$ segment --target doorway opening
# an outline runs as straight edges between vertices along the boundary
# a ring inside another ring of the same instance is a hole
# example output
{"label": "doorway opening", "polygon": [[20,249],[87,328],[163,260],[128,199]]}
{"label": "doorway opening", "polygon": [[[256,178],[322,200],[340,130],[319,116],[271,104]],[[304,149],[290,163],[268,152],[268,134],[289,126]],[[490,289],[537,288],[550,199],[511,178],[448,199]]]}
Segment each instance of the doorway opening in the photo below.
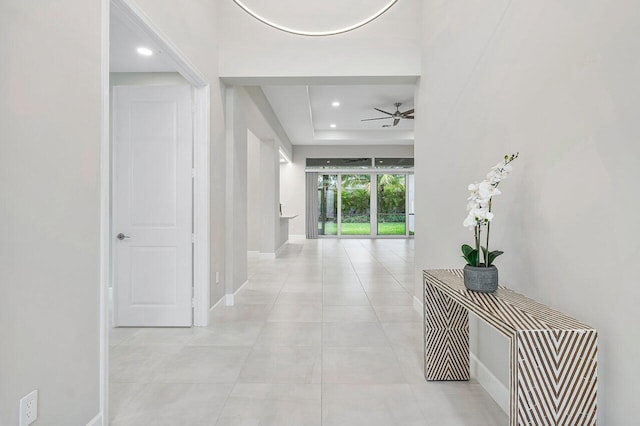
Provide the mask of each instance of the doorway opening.
{"label": "doorway opening", "polygon": [[[317,223],[317,237],[372,238],[408,238],[414,235],[413,207],[414,203],[414,190],[413,159],[376,159],[358,159],[362,164],[360,168],[334,168],[329,170],[314,165],[321,163],[340,163],[348,160],[308,159],[307,179],[317,180],[317,193],[307,192],[307,205],[311,207],[307,213],[307,222]],[[349,160],[352,164],[356,159]]]}
{"label": "doorway opening", "polygon": [[354,173],[318,174],[317,196],[318,200],[317,224],[319,237],[364,237],[395,238],[410,237],[414,235],[413,220],[413,185],[413,173],[392,172],[383,174],[369,173]]}
{"label": "doorway opening", "polygon": [[[117,287],[123,276],[117,270],[125,261],[128,279],[155,279],[156,285],[127,290],[129,301],[138,316],[129,325],[123,322],[118,325],[206,326],[208,322],[210,245],[209,240],[210,161],[209,144],[210,89],[208,81],[154,25],[138,6],[128,0],[103,0],[102,45],[102,75],[101,201],[101,311],[100,354],[101,412],[108,418],[109,360],[109,332],[113,324],[113,308],[110,302],[111,286]],[[176,264],[176,245],[159,239],[160,232],[151,235],[152,227],[156,231],[163,227],[166,232],[164,238],[176,240],[178,232],[182,251],[188,255],[180,257],[180,269],[187,272],[188,298],[179,302],[188,306],[179,322],[168,321],[164,324],[145,323],[144,305],[167,306],[173,303],[172,282],[149,266],[158,264],[159,257]],[[173,131],[172,124],[184,128],[181,137],[165,137]],[[150,140],[158,145],[149,150]],[[159,191],[149,196],[149,188]],[[122,135],[117,135],[116,130],[124,130]]]}

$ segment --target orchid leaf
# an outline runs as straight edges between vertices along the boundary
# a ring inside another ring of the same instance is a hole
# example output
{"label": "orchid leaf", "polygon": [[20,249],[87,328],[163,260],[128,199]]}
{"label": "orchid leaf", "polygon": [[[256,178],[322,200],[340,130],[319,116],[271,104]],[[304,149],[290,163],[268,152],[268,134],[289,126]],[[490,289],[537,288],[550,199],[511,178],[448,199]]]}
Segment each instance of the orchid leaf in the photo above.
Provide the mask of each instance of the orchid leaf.
{"label": "orchid leaf", "polygon": [[488,264],[490,267],[495,259],[496,258],[501,255],[505,253],[504,252],[499,250],[495,250],[495,251],[490,252],[488,258]]}
{"label": "orchid leaf", "polygon": [[463,244],[461,248],[463,255],[462,257],[466,260],[468,264],[472,266],[476,266],[478,263],[478,251],[467,244]]}

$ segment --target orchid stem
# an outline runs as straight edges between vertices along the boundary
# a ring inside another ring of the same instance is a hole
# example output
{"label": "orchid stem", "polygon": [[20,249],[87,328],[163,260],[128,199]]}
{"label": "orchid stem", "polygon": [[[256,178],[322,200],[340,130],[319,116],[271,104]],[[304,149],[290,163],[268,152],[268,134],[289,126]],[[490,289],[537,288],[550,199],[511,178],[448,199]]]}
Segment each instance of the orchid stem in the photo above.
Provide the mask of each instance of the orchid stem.
{"label": "orchid stem", "polygon": [[476,261],[476,265],[474,266],[479,267],[480,265],[480,251],[481,231],[481,227],[479,224],[477,227],[476,252],[477,251]]}
{"label": "orchid stem", "polygon": [[[485,267],[489,267],[489,242],[490,226],[490,222],[487,222],[487,234],[486,239],[485,256]],[[492,206],[492,199],[489,199],[488,210],[490,212],[491,212]]]}

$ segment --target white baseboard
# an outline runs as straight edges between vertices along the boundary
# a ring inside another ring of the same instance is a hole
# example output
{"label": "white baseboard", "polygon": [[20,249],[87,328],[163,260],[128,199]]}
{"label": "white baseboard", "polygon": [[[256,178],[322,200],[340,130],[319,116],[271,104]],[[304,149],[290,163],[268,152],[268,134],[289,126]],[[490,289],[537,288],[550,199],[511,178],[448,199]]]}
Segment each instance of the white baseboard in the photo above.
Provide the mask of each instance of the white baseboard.
{"label": "white baseboard", "polygon": [[237,293],[243,289],[243,287],[247,285],[249,281],[247,279],[239,288],[235,290],[233,294],[226,294],[225,297],[225,302],[226,306],[234,306],[234,302],[235,296]]}
{"label": "white baseboard", "polygon": [[289,234],[289,239],[306,239],[306,235],[304,234]]}
{"label": "white baseboard", "polygon": [[211,307],[209,312],[213,311],[213,309],[214,309],[224,301],[225,301],[225,297],[223,296]]}
{"label": "white baseboard", "polygon": [[470,353],[470,372],[472,377],[475,377],[485,390],[507,415],[509,414],[509,401],[510,399],[508,387],[498,380],[484,364],[472,353]]}
{"label": "white baseboard", "polygon": [[413,306],[416,311],[422,315],[424,314],[424,311],[423,304],[414,294],[413,299]]}
{"label": "white baseboard", "polygon": [[262,260],[269,260],[276,259],[282,252],[286,246],[289,242],[289,240],[286,240],[275,252],[271,253],[265,252],[252,252],[257,256]]}
{"label": "white baseboard", "polygon": [[87,423],[87,426],[102,426],[104,425],[102,413],[98,413],[94,418]]}
{"label": "white baseboard", "polygon": [[235,290],[233,294],[226,294],[222,297],[211,307],[209,312],[213,311],[213,310],[224,302],[224,305],[229,306],[234,306],[235,295],[246,285],[247,285],[249,281],[247,280],[236,290]]}
{"label": "white baseboard", "polygon": [[233,306],[234,304],[234,294],[226,294],[225,297],[225,305],[228,306]]}
{"label": "white baseboard", "polygon": [[[480,384],[507,415],[509,414],[509,389],[493,375],[489,369],[472,353],[470,353],[470,373],[472,377],[475,377]],[[422,315],[423,313],[423,304],[418,297],[414,296],[413,301],[413,308]]]}
{"label": "white baseboard", "polygon": [[259,258],[260,254],[260,252],[259,251],[255,251],[251,250],[247,252],[248,258]]}
{"label": "white baseboard", "polygon": [[277,258],[282,252],[289,243],[289,240],[287,240],[277,249],[275,253],[276,257]]}

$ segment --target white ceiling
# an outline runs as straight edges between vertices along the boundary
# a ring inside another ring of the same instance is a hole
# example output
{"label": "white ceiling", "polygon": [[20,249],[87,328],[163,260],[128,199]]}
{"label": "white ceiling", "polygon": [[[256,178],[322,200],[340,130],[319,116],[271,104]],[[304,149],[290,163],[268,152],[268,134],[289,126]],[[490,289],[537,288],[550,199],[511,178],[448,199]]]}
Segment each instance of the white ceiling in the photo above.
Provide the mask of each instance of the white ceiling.
{"label": "white ceiling", "polygon": [[[273,85],[263,85],[262,88],[285,132],[294,145],[412,145],[414,137],[413,129],[414,125],[413,120],[402,120],[398,126],[389,128],[382,128],[382,124],[392,124],[392,119],[361,122],[361,119],[386,116],[372,108],[379,108],[391,113],[395,112],[394,102],[401,102],[400,112],[413,108],[415,85],[398,82],[388,84],[384,81],[375,82],[380,84],[351,84],[343,81],[337,85],[332,85],[322,82],[317,82],[313,85],[291,85],[292,81],[287,80]],[[112,8],[110,27],[110,72],[173,72],[177,71],[171,59],[161,51],[152,38],[120,12],[118,8]],[[154,55],[147,57],[137,53],[137,47],[147,47],[154,51]],[[340,106],[336,108],[331,105],[335,101],[340,101]],[[335,124],[336,128],[331,128],[330,124]]]}
{"label": "white ceiling", "polygon": [[[121,15],[117,8],[111,8],[112,12],[110,18],[110,72],[174,72],[176,69],[171,60],[158,47],[148,35],[126,17]],[[137,47],[147,47],[154,51],[153,56],[143,56],[137,53]]]}
{"label": "white ceiling", "polygon": [[[391,113],[395,112],[394,102],[401,102],[400,111],[405,111],[414,107],[414,85],[397,85],[333,85],[291,86],[261,86],[264,92],[283,127],[294,145],[412,145],[414,137],[414,120],[401,120],[397,127],[383,128],[382,124],[391,124],[393,120],[361,121],[362,119],[384,117],[386,116],[372,108],[378,108]],[[341,102],[339,107],[331,106],[334,101]],[[332,129],[331,124],[337,125]]]}

